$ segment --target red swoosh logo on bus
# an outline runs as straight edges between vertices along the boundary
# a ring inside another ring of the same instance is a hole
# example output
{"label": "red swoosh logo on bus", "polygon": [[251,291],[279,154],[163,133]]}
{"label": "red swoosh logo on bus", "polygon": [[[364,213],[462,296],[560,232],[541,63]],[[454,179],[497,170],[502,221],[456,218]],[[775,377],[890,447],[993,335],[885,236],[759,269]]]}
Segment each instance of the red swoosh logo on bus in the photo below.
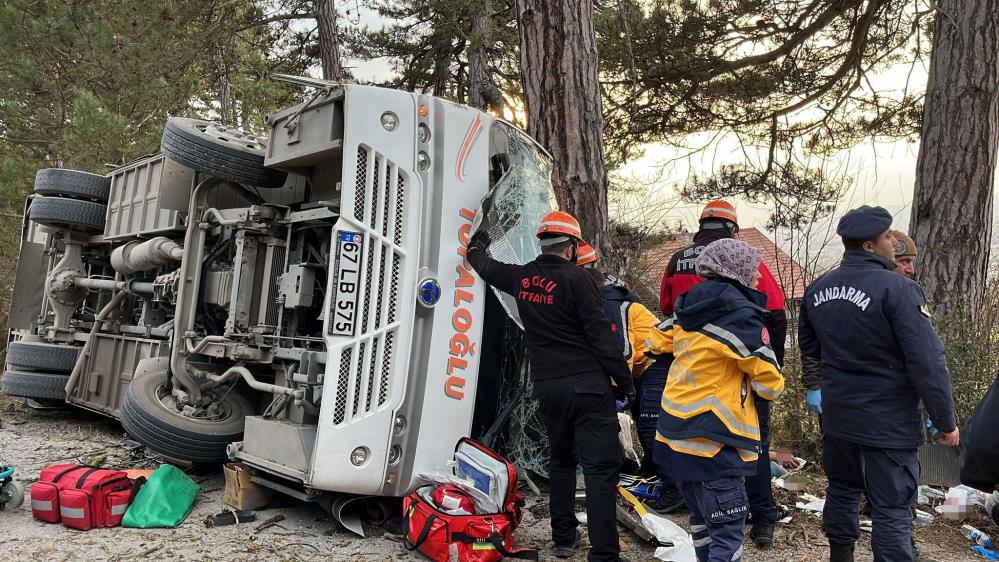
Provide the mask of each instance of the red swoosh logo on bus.
{"label": "red swoosh logo on bus", "polygon": [[465,173],[465,167],[467,163],[467,158],[471,148],[477,139],[482,129],[482,120],[481,115],[476,115],[467,132],[457,159],[456,166],[456,177],[459,182],[464,182],[466,178]]}

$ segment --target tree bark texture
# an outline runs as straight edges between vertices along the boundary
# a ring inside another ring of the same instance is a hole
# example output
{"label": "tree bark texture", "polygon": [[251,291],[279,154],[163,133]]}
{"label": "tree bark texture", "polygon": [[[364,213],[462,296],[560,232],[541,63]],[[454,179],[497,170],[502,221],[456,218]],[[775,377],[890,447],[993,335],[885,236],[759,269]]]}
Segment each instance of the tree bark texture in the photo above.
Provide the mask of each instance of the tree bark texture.
{"label": "tree bark texture", "polygon": [[560,208],[574,215],[580,222],[584,236],[604,256],[609,251],[611,242],[607,234],[607,195],[608,183],[604,160],[603,132],[597,50],[594,28],[594,13],[592,0],[516,0],[524,93],[528,120],[528,132],[552,153],[554,158],[553,185]]}
{"label": "tree bark texture", "polygon": [[338,33],[335,0],[316,0],[316,19],[318,24],[320,53],[323,75],[323,79],[339,82],[343,81],[344,75],[340,53],[340,42]]}
{"label": "tree bark texture", "polygon": [[483,0],[479,6],[477,15],[473,18],[472,25],[468,59],[468,105],[484,110],[492,109],[498,114],[502,114],[503,106],[503,98],[493,79],[489,64],[489,49],[493,45],[492,22],[490,18],[492,7],[492,0]]}
{"label": "tree bark texture", "polygon": [[228,42],[222,41],[216,47],[215,59],[217,67],[216,71],[218,76],[217,81],[217,101],[219,105],[219,109],[220,121],[226,125],[238,125],[235,121],[235,102],[231,84]]}
{"label": "tree bark texture", "polygon": [[984,296],[992,233],[994,183],[999,133],[999,0],[938,0],[931,62],[927,88],[917,166],[910,233],[919,248],[918,278],[937,314],[945,317],[957,313],[976,316]]}

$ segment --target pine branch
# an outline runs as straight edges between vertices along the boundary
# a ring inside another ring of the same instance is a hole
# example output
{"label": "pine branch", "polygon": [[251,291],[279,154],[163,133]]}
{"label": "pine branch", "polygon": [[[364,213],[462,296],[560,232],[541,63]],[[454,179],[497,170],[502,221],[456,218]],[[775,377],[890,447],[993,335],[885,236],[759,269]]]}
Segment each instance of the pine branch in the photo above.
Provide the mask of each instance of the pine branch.
{"label": "pine branch", "polygon": [[290,13],[273,15],[262,19],[251,22],[234,30],[237,32],[281,21],[309,19],[315,19],[317,14],[314,12],[310,12],[306,13]]}

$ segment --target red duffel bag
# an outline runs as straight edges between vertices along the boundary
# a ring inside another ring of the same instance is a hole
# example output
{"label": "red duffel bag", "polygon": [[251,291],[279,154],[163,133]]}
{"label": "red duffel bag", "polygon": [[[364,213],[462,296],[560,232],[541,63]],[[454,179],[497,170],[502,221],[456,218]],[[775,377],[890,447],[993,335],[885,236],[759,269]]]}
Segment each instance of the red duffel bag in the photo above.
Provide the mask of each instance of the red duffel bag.
{"label": "red duffel bag", "polygon": [[485,514],[453,515],[440,510],[432,502],[433,486],[424,486],[403,499],[404,514],[405,546],[408,550],[417,550],[434,562],[497,562],[505,558],[538,560],[538,551],[534,549],[513,547],[513,533],[514,523],[507,513]]}
{"label": "red duffel bag", "polygon": [[453,477],[488,499],[492,509],[472,509],[473,513],[464,514],[470,509],[467,494],[448,484],[423,486],[412,493],[403,501],[405,547],[409,550],[417,550],[434,562],[496,562],[506,558],[538,560],[538,550],[514,547],[513,531],[521,521],[523,498],[517,491],[517,472],[509,461],[478,442],[466,438],[459,441],[455,452]]}
{"label": "red duffel bag", "polygon": [[123,471],[104,469],[85,465],[61,464],[42,469],[39,480],[31,486],[31,501],[33,517],[42,521],[53,523],[62,522],[64,526],[84,530],[99,527],[113,527],[119,525],[133,495],[132,482]]}

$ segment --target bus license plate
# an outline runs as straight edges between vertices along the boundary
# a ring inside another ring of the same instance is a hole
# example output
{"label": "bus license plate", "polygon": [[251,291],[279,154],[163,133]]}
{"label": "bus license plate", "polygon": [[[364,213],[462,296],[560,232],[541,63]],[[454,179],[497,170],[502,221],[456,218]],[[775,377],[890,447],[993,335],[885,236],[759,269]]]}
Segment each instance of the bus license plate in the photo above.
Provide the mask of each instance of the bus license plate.
{"label": "bus license plate", "polygon": [[356,332],[356,327],[359,316],[358,305],[361,276],[361,261],[363,237],[360,233],[345,231],[337,231],[336,236],[337,245],[335,266],[336,274],[336,281],[333,294],[328,331],[328,335],[349,336],[354,336]]}

